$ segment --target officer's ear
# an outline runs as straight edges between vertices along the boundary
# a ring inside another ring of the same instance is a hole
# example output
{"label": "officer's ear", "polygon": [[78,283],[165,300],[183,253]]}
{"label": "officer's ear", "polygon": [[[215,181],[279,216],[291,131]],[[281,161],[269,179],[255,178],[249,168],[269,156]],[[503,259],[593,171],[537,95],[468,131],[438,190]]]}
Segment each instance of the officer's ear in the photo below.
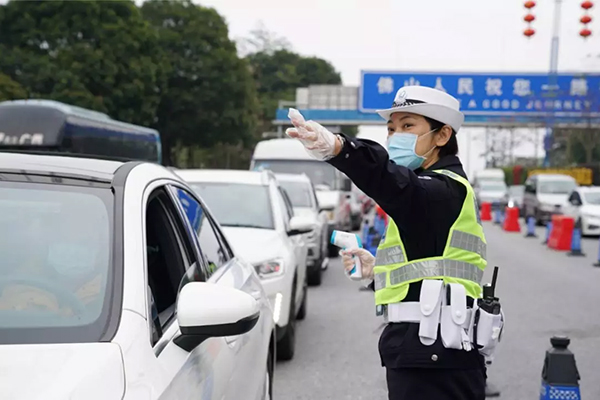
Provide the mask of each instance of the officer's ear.
{"label": "officer's ear", "polygon": [[440,130],[436,132],[435,139],[435,145],[439,148],[443,147],[449,141],[451,137],[453,132],[452,128],[448,125],[444,125]]}

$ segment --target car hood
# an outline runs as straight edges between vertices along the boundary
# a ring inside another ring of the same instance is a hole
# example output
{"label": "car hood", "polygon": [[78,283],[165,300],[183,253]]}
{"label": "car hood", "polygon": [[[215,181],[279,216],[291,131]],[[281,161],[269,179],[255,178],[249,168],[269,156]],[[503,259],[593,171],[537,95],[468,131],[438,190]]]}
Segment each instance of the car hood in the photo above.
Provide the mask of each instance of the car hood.
{"label": "car hood", "polygon": [[600,217],[600,205],[596,205],[588,204],[587,205],[583,205],[581,209],[581,213],[584,214],[591,215],[596,217]]}
{"label": "car hood", "polygon": [[285,245],[279,233],[275,230],[237,227],[225,227],[222,228],[229,242],[237,254],[246,261],[253,264],[277,257],[280,257]]}
{"label": "car hood", "polygon": [[320,207],[325,208],[330,208],[332,209],[339,205],[340,199],[340,191],[316,191],[316,195],[319,202]]}
{"label": "car hood", "polygon": [[554,205],[558,205],[563,206],[567,204],[568,198],[568,194],[547,194],[539,193],[538,196],[540,203]]}
{"label": "car hood", "polygon": [[92,343],[86,344],[0,345],[0,399],[52,400],[79,399],[94,400],[121,399],[124,393],[124,372],[120,346],[112,343]]}

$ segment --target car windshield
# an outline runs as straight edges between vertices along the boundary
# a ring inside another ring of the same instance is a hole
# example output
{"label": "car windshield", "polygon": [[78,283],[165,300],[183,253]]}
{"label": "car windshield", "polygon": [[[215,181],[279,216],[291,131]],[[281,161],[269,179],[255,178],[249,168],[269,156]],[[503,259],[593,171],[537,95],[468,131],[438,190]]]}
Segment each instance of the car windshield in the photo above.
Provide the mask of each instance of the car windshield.
{"label": "car windshield", "polygon": [[274,229],[274,223],[268,186],[248,184],[228,183],[200,183],[196,182],[190,184],[195,192],[199,194],[206,203],[219,223],[224,226],[258,228],[267,229]]}
{"label": "car windshield", "polygon": [[552,194],[568,194],[572,192],[576,188],[576,184],[574,181],[566,180],[558,180],[556,181],[543,181],[539,182],[539,190],[538,188],[539,193]]}
{"label": "car windshield", "polygon": [[600,205],[600,191],[593,191],[595,192],[590,192],[584,193],[585,202],[589,204],[598,205]]}
{"label": "car windshield", "polygon": [[301,182],[279,181],[280,185],[285,189],[294,207],[314,207],[313,197],[311,191],[310,184],[305,182]]}
{"label": "car windshield", "polygon": [[304,173],[310,178],[314,185],[327,185],[331,189],[335,190],[339,189],[339,184],[336,179],[336,172],[334,167],[326,163],[318,161],[302,160],[256,160],[254,166],[254,170],[268,169],[276,173],[289,173],[293,174]]}
{"label": "car windshield", "polygon": [[111,282],[111,209],[112,195],[109,189],[51,184],[5,182],[0,183],[0,252],[2,259],[0,266],[0,343],[42,343],[71,341],[76,342],[86,342],[99,341],[107,324],[109,304],[112,296],[107,282]]}

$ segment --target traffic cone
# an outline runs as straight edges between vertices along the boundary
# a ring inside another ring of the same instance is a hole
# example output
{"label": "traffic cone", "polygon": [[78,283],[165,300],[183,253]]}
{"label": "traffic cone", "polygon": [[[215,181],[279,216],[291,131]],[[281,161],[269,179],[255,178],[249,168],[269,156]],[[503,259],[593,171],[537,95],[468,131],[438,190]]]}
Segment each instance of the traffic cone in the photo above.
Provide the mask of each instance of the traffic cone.
{"label": "traffic cone", "polygon": [[491,221],[492,217],[491,213],[492,207],[491,203],[487,202],[481,204],[481,212],[480,219],[483,221]]}
{"label": "traffic cone", "polygon": [[527,234],[524,236],[527,237],[536,238],[537,236],[535,232],[535,226],[536,222],[534,217],[530,216],[527,219]]}
{"label": "traffic cone", "polygon": [[546,226],[546,236],[545,241],[541,244],[547,245],[551,234],[552,229],[552,225],[553,226],[551,221],[549,221]]}
{"label": "traffic cone", "polygon": [[581,231],[579,225],[579,223],[577,223],[574,228],[573,231],[571,243],[571,249],[570,253],[567,254],[570,256],[585,256],[581,249]]}
{"label": "traffic cone", "polygon": [[552,348],[546,351],[542,374],[542,380],[540,394],[540,400],[562,399],[577,400],[581,400],[579,384],[580,376],[576,364],[574,354],[567,348],[571,340],[567,337],[551,337]]}
{"label": "traffic cone", "polygon": [[521,230],[519,222],[519,212],[518,208],[506,208],[506,216],[503,225],[503,230],[507,232],[520,232]]}

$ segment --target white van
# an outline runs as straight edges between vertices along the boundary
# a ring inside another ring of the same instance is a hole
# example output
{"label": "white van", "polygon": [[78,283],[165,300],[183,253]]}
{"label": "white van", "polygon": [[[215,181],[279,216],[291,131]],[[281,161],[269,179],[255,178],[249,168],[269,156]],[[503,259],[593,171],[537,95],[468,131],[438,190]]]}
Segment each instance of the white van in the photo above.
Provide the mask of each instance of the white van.
{"label": "white van", "polygon": [[538,224],[544,224],[551,220],[552,214],[563,214],[563,209],[568,203],[569,196],[578,185],[575,179],[569,175],[557,174],[534,174],[529,177],[525,183],[525,191],[523,201],[526,216],[534,216]]}
{"label": "white van", "polygon": [[[332,166],[325,162],[314,159],[306,151],[302,143],[294,139],[285,138],[283,139],[272,139],[259,142],[256,146],[251,161],[250,170],[257,170],[267,169],[276,173],[297,174],[306,174],[311,180],[315,188],[320,209],[327,211],[328,221],[328,236],[335,230],[350,231],[352,227],[350,201],[351,182],[347,177]],[[330,244],[329,249],[329,257],[335,257],[340,250]]]}

